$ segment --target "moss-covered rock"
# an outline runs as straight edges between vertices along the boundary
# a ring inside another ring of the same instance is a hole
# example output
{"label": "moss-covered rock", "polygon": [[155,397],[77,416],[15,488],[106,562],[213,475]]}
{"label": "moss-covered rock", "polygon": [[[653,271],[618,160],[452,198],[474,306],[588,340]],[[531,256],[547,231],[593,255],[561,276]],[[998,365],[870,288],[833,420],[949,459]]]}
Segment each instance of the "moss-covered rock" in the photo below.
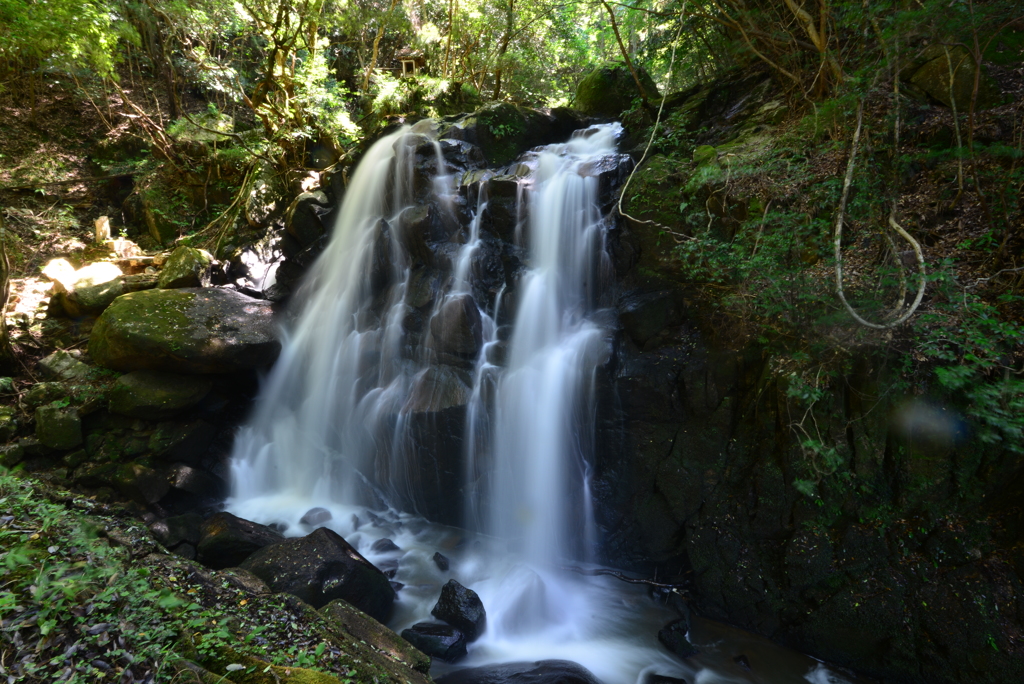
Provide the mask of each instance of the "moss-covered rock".
{"label": "moss-covered rock", "polygon": [[270,366],[280,352],[280,342],[275,339],[271,306],[268,302],[254,299],[228,289],[156,289],[127,294],[117,299],[98,319],[89,342],[89,352],[95,362],[105,367],[126,372],[138,370],[159,370],[181,373],[225,373]]}
{"label": "moss-covered rock", "polygon": [[214,257],[204,250],[185,246],[181,246],[174,250],[164,265],[158,280],[158,287],[164,289],[201,287],[209,284],[209,272]]}
{"label": "moss-covered rock", "polygon": [[[642,96],[628,67],[623,62],[606,62],[589,74],[578,84],[575,105],[578,110],[587,115],[610,118],[617,118],[633,106],[633,101]],[[657,87],[649,75],[641,66],[633,64],[649,101],[659,97]]]}
{"label": "moss-covered rock", "polygon": [[15,436],[18,428],[18,422],[16,416],[16,409],[12,406],[0,406],[0,442],[7,442]]}
{"label": "moss-covered rock", "polygon": [[126,497],[142,505],[154,504],[164,497],[170,489],[166,475],[155,470],[138,463],[129,463],[121,466],[115,471],[113,483],[118,490]]}
{"label": "moss-covered rock", "polygon": [[142,370],[129,373],[118,378],[109,392],[109,410],[113,413],[130,417],[157,420],[169,418],[193,407],[207,395],[212,387],[212,381],[201,377],[180,375],[158,371]]}
{"label": "moss-covered rock", "polygon": [[33,410],[39,407],[67,396],[69,389],[64,383],[58,382],[40,382],[33,385],[21,398],[22,405],[29,410]]}
{"label": "moss-covered rock", "polygon": [[345,601],[338,598],[322,607],[319,612],[327,621],[332,633],[344,642],[361,642],[372,646],[376,653],[390,660],[407,666],[425,675],[429,673],[431,659],[399,635]]}
{"label": "moss-covered rock", "polygon": [[40,360],[38,363],[41,373],[50,380],[73,382],[86,380],[90,374],[90,367],[68,352],[63,350],[58,350]]}
{"label": "moss-covered rock", "polygon": [[[948,49],[948,60],[946,50],[941,46],[930,46],[921,56],[922,64],[913,71],[908,80],[927,95],[947,107],[952,107],[954,99],[959,112],[968,111],[973,95],[976,67],[972,57],[965,47],[959,46]],[[976,106],[978,110],[988,109],[999,104],[1001,95],[999,87],[982,67]],[[951,71],[953,75],[951,88]]]}
{"label": "moss-covered rock", "polygon": [[53,449],[66,450],[71,449],[83,443],[83,437],[81,421],[77,409],[62,407],[54,404],[38,407],[35,412],[36,426],[36,435],[42,445]]}

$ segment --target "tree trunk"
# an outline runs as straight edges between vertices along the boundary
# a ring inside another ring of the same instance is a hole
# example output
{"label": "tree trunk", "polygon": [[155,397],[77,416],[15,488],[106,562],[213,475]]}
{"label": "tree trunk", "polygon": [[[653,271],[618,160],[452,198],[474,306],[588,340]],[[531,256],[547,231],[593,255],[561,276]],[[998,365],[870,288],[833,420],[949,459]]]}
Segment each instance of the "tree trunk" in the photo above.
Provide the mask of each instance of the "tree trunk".
{"label": "tree trunk", "polygon": [[505,31],[501,41],[495,62],[495,84],[493,96],[494,101],[500,99],[502,84],[502,76],[503,70],[501,65],[501,61],[508,49],[514,29],[515,21],[515,0],[509,0],[505,15]]}
{"label": "tree trunk", "polygon": [[373,71],[376,67],[379,50],[379,45],[383,35],[384,29],[384,21],[391,15],[397,4],[398,0],[391,0],[387,14],[381,19],[382,23],[378,29],[373,45],[372,53],[370,61],[365,72],[361,90],[364,94],[368,91],[369,83]]}
{"label": "tree trunk", "polygon": [[613,9],[605,0],[601,0],[602,4],[606,9],[610,17],[611,25],[622,55],[625,62],[634,80],[640,94],[644,106],[649,108],[649,97],[638,76],[628,52],[621,38],[617,23]]}

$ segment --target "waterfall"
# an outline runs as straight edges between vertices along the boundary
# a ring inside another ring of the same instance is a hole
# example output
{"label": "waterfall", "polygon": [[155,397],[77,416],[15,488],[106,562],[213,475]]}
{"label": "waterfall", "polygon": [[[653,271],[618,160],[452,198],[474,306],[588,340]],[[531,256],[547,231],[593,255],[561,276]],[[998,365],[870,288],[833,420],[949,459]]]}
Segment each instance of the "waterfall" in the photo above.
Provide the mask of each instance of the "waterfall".
{"label": "waterfall", "polygon": [[[609,358],[614,320],[610,307],[611,269],[604,245],[610,218],[601,209],[603,183],[627,160],[615,153],[618,123],[578,131],[568,142],[536,149],[505,170],[460,169],[443,155],[459,143],[436,140],[437,124],[427,121],[395,131],[370,147],[352,177],[326,249],[307,276],[285,331],[282,355],[262,387],[252,417],[237,435],[231,460],[232,490],[227,509],[248,520],[283,525],[290,536],[313,531],[301,518],[312,507],[324,507],[332,514],[327,523],[373,563],[396,560],[374,549],[374,542],[386,536],[401,550],[395,580],[402,585],[390,625],[397,630],[428,620],[442,584],[452,577],[478,593],[487,611],[487,628],[456,667],[552,658],[575,660],[607,684],[646,684],[653,674],[706,683],[748,681],[718,637],[708,637],[706,660],[679,661],[656,642],[657,630],[675,615],[650,601],[642,588],[605,577],[575,574],[560,567],[566,560],[587,567],[598,542],[590,492],[595,438],[596,375]],[[462,530],[427,522],[417,509],[430,485],[433,497],[454,499],[452,510],[463,512]],[[456,419],[455,464],[445,467],[423,435]],[[512,228],[494,225],[492,182],[502,187]],[[481,284],[500,248],[506,276]],[[450,570],[431,560],[439,549],[450,558]],[[437,485],[446,467],[456,481]],[[434,675],[449,667],[435,662]]]}
{"label": "waterfall", "polygon": [[386,487],[388,482],[370,477],[378,470],[387,471],[392,464],[376,462],[377,441],[387,418],[401,410],[418,366],[401,355],[403,302],[409,279],[408,257],[394,233],[402,211],[411,204],[414,192],[408,140],[414,133],[406,127],[386,136],[370,148],[347,189],[351,200],[343,202],[330,242],[298,293],[304,305],[296,321],[285,331],[282,354],[260,394],[253,417],[236,437],[232,458],[232,506],[241,516],[260,521],[292,500],[301,506],[310,502],[368,503],[366,489]]}
{"label": "waterfall", "polygon": [[528,188],[528,243],[532,267],[519,284],[519,305],[509,346],[507,369],[498,382],[495,405],[491,504],[488,531],[499,538],[514,540],[519,551],[533,563],[550,563],[562,557],[591,558],[595,539],[588,487],[594,427],[593,373],[609,359],[608,333],[592,319],[609,268],[605,252],[598,178],[585,173],[593,159],[615,153],[616,126],[606,126],[540,151],[532,161],[536,168]]}
{"label": "waterfall", "polygon": [[[233,452],[231,509],[250,520],[269,521],[286,509],[317,505],[408,506],[417,499],[416,452],[411,446],[411,406],[433,401],[437,376],[454,372],[436,360],[435,326],[452,309],[478,316],[481,347],[467,380],[465,477],[466,525],[506,540],[534,563],[551,563],[562,557],[587,558],[595,542],[588,488],[594,410],[592,392],[594,370],[608,358],[607,333],[592,318],[607,271],[597,177],[587,173],[588,163],[615,152],[616,124],[589,129],[566,143],[529,153],[517,168],[530,168],[517,194],[528,207],[526,226],[515,231],[529,252],[528,269],[516,287],[519,302],[503,367],[489,359],[498,343],[496,318],[500,301],[474,301],[473,268],[483,245],[482,228],[488,202],[486,176],[476,189],[477,198],[464,241],[452,258],[448,281],[435,298],[423,338],[414,341],[404,328],[414,259],[403,221],[418,203],[432,202],[438,211],[454,213],[453,182],[429,121],[391,133],[370,148],[353,176],[328,245],[299,292],[300,310],[284,334],[284,351],[261,392],[254,415],[237,436]],[[426,146],[436,165],[429,182],[416,181],[416,148]]]}

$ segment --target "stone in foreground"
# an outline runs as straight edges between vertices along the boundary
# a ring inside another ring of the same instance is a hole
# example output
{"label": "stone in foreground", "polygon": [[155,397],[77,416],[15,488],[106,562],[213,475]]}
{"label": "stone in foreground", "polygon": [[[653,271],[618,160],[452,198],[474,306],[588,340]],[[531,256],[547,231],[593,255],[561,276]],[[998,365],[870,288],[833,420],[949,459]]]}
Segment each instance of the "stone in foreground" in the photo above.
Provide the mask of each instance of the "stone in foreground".
{"label": "stone in foreground", "polygon": [[379,621],[384,622],[389,617],[396,595],[385,575],[362,556],[338,534],[327,528],[320,528],[305,537],[287,540],[259,550],[240,565],[262,579],[275,591],[292,594],[314,607],[319,608],[336,599],[343,599]]}
{"label": "stone in foreground", "polygon": [[191,374],[229,373],[272,365],[280,351],[280,342],[275,338],[271,305],[267,302],[250,298],[233,290],[216,288],[198,289],[146,290],[121,296],[105,310],[93,329],[89,344],[89,354],[99,365],[119,371],[154,370]]}
{"label": "stone in foreground", "polygon": [[376,652],[393,660],[407,665],[416,671],[425,674],[429,673],[430,665],[430,658],[412,644],[383,625],[357,609],[347,602],[341,599],[330,602],[318,611],[322,615],[348,639],[371,644]]}
{"label": "stone in foreground", "polygon": [[418,623],[400,633],[402,638],[427,655],[449,662],[453,662],[466,655],[467,651],[465,635],[458,629],[448,624],[442,623]]}
{"label": "stone in foreground", "polygon": [[449,580],[442,589],[439,600],[431,612],[433,616],[450,624],[457,628],[465,634],[468,641],[473,641],[483,633],[486,625],[486,616],[483,604],[476,592],[463,586],[455,580]]}
{"label": "stone in foreground", "polygon": [[437,684],[602,684],[589,670],[573,662],[564,660],[543,660],[535,662],[519,662],[498,664],[460,670],[435,680]]}

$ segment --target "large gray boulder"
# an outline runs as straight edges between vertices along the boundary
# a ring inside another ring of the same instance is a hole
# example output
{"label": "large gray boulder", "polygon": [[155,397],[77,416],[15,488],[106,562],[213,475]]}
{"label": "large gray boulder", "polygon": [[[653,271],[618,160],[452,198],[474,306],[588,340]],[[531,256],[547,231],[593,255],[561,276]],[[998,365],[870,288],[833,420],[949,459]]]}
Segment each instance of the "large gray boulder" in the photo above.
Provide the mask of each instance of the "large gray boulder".
{"label": "large gray boulder", "polygon": [[318,609],[336,599],[342,599],[379,621],[384,623],[390,614],[396,595],[387,577],[361,555],[338,534],[327,528],[320,528],[305,537],[287,540],[261,549],[250,556],[240,567],[251,572],[264,581],[276,592],[290,593]]}
{"label": "large gray boulder", "polygon": [[177,373],[207,374],[232,372],[270,366],[279,354],[280,344],[274,335],[273,316],[270,303],[248,297],[232,290],[215,288],[201,289],[186,288],[145,290],[120,297],[98,318],[89,342],[89,353],[95,362],[105,367],[125,372],[140,370],[159,370]]}
{"label": "large gray boulder", "polygon": [[200,402],[209,392],[212,387],[212,381],[206,377],[174,374],[160,371],[141,370],[132,372],[119,377],[109,392],[109,409],[111,413],[137,418],[160,420],[172,417],[191,408]]}

